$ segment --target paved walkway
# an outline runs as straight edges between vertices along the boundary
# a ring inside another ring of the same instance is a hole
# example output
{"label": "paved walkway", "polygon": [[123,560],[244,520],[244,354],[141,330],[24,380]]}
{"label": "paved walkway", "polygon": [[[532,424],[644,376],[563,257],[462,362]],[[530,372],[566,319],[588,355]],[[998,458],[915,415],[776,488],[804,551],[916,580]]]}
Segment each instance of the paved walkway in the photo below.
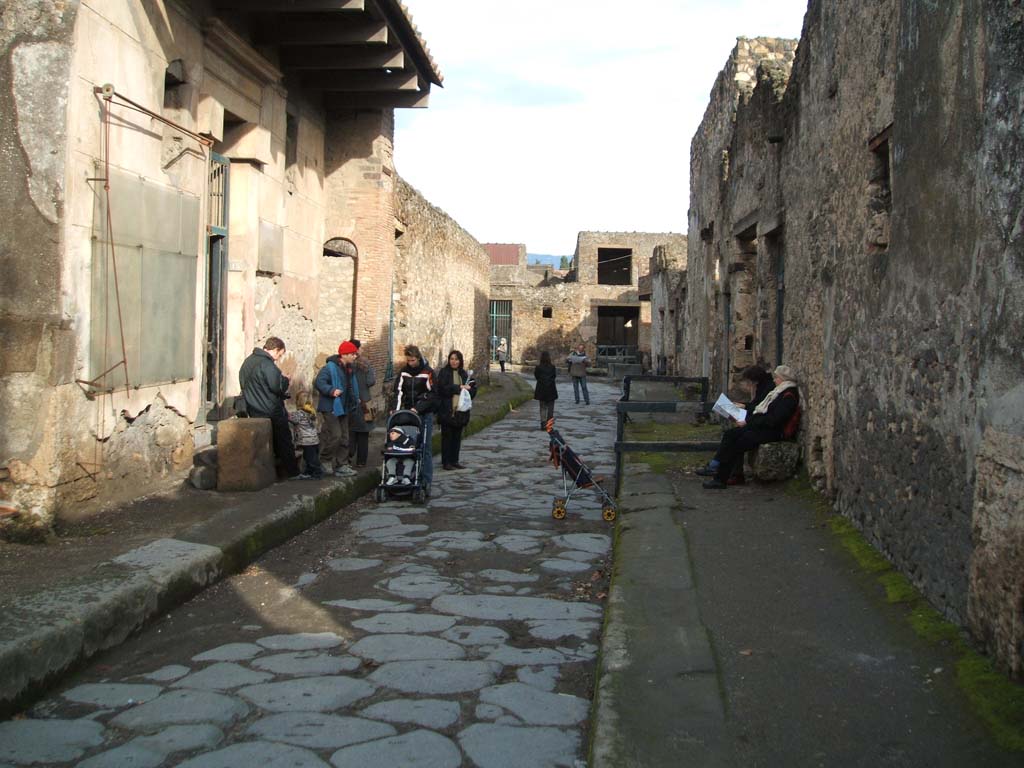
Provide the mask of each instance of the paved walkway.
{"label": "paved walkway", "polygon": [[[255,566],[217,585],[117,649],[100,657],[61,690],[29,710],[27,718],[0,723],[0,764],[26,765],[243,767],[260,766],[583,766],[611,544],[610,528],[593,493],[571,503],[567,520],[553,521],[549,507],[561,480],[547,461],[547,443],[533,402],[464,443],[462,461],[471,469],[459,472],[435,471],[435,494],[428,504],[362,502],[272,551]],[[570,444],[602,473],[611,475],[615,388],[594,382],[591,407],[577,410],[564,383],[556,417]]]}

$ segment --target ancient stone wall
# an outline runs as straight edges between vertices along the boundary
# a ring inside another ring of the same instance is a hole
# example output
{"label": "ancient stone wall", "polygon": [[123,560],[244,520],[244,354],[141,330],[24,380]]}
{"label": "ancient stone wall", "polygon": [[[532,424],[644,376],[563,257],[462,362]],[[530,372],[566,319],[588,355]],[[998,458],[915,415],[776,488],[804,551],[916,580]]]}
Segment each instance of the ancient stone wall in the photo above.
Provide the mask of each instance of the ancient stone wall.
{"label": "ancient stone wall", "polygon": [[[649,273],[650,261],[657,246],[668,245],[676,251],[685,251],[685,236],[673,233],[579,232],[573,268],[564,278],[551,269],[547,282],[543,278],[543,271],[525,267],[491,266],[491,299],[512,301],[512,336],[510,340],[510,360],[519,363],[533,364],[538,360],[541,351],[548,350],[556,361],[562,359],[581,342],[593,359],[597,352],[600,307],[629,307],[638,309],[638,338],[640,350],[649,358],[651,347],[651,304],[640,300],[637,287],[640,277]],[[598,252],[602,247],[630,251],[629,283],[620,285],[600,284],[598,280]]]}
{"label": "ancient stone wall", "polygon": [[398,179],[396,187],[396,218],[404,230],[398,239],[395,273],[395,327],[394,350],[396,367],[400,367],[402,349],[408,344],[416,344],[436,369],[446,364],[448,352],[455,348],[463,352],[466,368],[477,370],[479,382],[487,380],[489,353],[489,324],[490,258],[479,242],[441,210],[431,204],[404,180]]}
{"label": "ancient stone wall", "polygon": [[683,287],[686,279],[686,247],[685,238],[682,247],[675,245],[660,245],[655,248],[650,264],[650,274],[652,279],[651,356],[653,369],[666,375],[686,375],[678,373],[682,367],[679,355],[682,341],[681,322],[685,308]]}
{"label": "ancient stone wall", "polygon": [[747,344],[753,357],[792,365],[800,375],[805,413],[801,435],[808,472],[834,503],[948,617],[970,626],[1011,670],[1021,674],[1021,509],[1012,490],[1020,483],[1024,362],[1020,355],[1022,310],[1021,176],[1009,171],[1021,158],[1021,10],[975,2],[927,5],[907,0],[868,4],[811,2],[790,76],[772,60],[758,63],[754,90],[721,88],[740,69],[731,56],[692,148],[686,355],[688,364],[700,363],[723,388]]}

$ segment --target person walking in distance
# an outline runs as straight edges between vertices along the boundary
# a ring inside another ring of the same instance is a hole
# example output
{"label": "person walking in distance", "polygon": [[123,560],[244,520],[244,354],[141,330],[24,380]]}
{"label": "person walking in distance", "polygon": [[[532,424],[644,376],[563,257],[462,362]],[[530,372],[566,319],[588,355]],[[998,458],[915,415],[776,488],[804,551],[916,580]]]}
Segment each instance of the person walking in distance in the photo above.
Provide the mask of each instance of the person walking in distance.
{"label": "person walking in distance", "polygon": [[555,401],[558,397],[556,381],[557,371],[551,360],[550,352],[545,350],[541,352],[539,364],[534,368],[534,374],[536,381],[534,399],[539,401],[541,429],[545,429],[548,421],[553,419]]}
{"label": "person walking in distance", "polygon": [[580,392],[582,388],[583,399],[586,405],[590,404],[588,388],[587,387],[587,370],[590,364],[589,358],[585,352],[585,347],[582,343],[577,346],[576,351],[572,352],[568,357],[566,361],[569,369],[569,373],[572,378],[574,395],[576,404],[580,404]]}
{"label": "person walking in distance", "polygon": [[289,380],[279,369],[278,364],[287,351],[283,340],[277,337],[270,337],[265,341],[262,349],[256,347],[239,369],[239,381],[248,414],[253,418],[268,418],[271,423],[274,456],[282,467],[287,479],[297,479],[300,472],[284,402],[288,395]]}
{"label": "person walking in distance", "polygon": [[340,344],[338,354],[330,356],[315,378],[314,385],[319,394],[317,409],[322,416],[321,434],[321,460],[324,465],[331,465],[336,476],[347,477],[355,474],[354,470],[347,465],[349,426],[347,415],[350,409],[358,406],[359,399],[355,380],[350,371],[356,356],[356,347],[347,341]]}
{"label": "person walking in distance", "polygon": [[499,364],[501,372],[505,374],[505,366],[508,356],[508,347],[506,338],[502,337],[500,340],[498,345],[496,354]]}

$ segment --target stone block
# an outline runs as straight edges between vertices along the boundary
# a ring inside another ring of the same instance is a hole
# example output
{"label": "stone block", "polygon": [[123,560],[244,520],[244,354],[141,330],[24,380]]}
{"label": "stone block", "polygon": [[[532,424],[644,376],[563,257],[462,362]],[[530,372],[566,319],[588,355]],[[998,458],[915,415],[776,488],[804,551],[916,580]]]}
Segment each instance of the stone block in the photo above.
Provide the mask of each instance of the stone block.
{"label": "stone block", "polygon": [[763,482],[768,482],[788,479],[794,475],[800,458],[800,446],[798,442],[769,442],[758,447],[754,454],[752,465],[754,478]]}
{"label": "stone block", "polygon": [[197,465],[192,467],[189,476],[189,481],[192,486],[199,490],[214,490],[217,486],[218,473],[215,467],[203,465]]}
{"label": "stone block", "polygon": [[203,466],[216,468],[218,464],[218,450],[217,446],[211,445],[207,446],[194,452],[193,457],[193,465],[197,467]]}
{"label": "stone block", "polygon": [[245,419],[231,419],[220,422],[217,435],[218,457],[217,491],[256,491],[271,485],[276,479],[272,442],[272,429],[269,419],[249,418]]}

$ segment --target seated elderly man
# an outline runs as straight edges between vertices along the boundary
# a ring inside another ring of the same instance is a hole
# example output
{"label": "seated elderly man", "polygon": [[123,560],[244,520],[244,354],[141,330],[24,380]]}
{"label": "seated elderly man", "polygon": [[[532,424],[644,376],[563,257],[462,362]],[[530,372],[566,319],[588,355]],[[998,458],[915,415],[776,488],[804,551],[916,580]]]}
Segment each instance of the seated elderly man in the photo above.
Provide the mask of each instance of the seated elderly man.
{"label": "seated elderly man", "polygon": [[789,366],[781,365],[773,371],[773,381],[775,386],[754,409],[745,422],[739,422],[737,427],[726,431],[714,459],[716,465],[709,465],[697,470],[697,474],[711,478],[703,483],[705,489],[725,489],[735,466],[742,461],[745,452],[763,443],[776,442],[784,439],[783,429],[797,411],[799,404],[799,393],[795,374]]}

